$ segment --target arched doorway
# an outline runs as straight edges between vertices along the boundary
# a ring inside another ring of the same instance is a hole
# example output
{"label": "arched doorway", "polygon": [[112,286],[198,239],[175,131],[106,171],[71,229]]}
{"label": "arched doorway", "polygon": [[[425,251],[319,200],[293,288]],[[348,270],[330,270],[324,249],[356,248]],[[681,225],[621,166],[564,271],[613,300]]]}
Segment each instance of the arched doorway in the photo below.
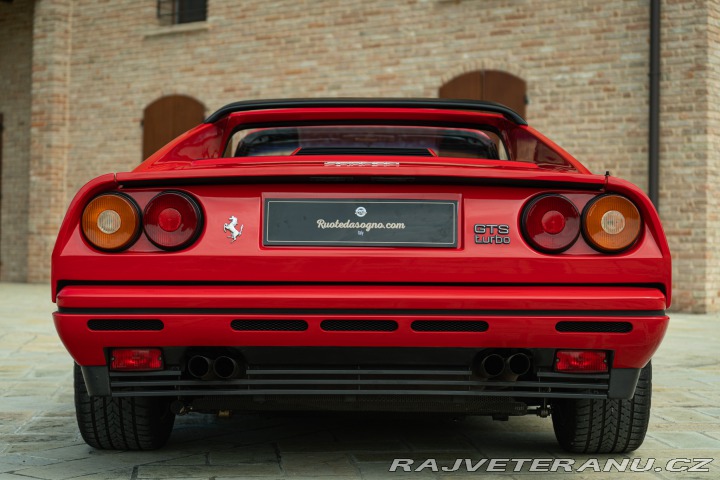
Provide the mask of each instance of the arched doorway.
{"label": "arched doorway", "polygon": [[203,104],[191,97],[180,95],[172,95],[160,98],[149,105],[145,108],[143,118],[143,160],[148,157],[177,136],[202,122],[205,116],[205,108]]}
{"label": "arched doorway", "polygon": [[479,70],[466,73],[456,77],[441,86],[439,90],[439,97],[453,99],[468,99],[492,101],[508,106],[524,117],[526,113],[526,82],[522,79],[504,71],[488,70]]}

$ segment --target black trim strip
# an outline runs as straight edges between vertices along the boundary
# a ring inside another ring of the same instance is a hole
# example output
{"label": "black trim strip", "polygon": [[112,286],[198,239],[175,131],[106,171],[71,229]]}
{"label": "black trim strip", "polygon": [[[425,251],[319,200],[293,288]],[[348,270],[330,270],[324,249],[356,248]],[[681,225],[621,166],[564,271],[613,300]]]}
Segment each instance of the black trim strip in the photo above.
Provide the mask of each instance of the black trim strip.
{"label": "black trim strip", "polygon": [[154,281],[80,280],[59,280],[58,285],[63,286],[155,286],[168,287],[181,285],[190,286],[312,286],[343,286],[414,287],[488,287],[554,287],[560,289],[564,287],[627,287],[656,289],[662,291],[663,284],[608,283],[521,283],[523,284],[505,282],[487,283],[465,282],[449,282],[445,283],[429,282],[321,282],[253,281],[196,281],[192,280],[182,281]]}
{"label": "black trim strip", "polygon": [[600,380],[607,380],[610,378],[610,374],[606,373],[597,374],[581,373],[577,374],[561,372],[554,372],[540,371],[536,374],[539,379],[545,378],[570,379],[582,379],[589,380],[587,379]]}
{"label": "black trim strip", "polygon": [[120,308],[116,309],[101,309],[59,308],[57,313],[68,314],[99,315],[164,314],[194,314],[261,315],[291,315],[296,317],[300,315],[394,315],[443,316],[501,316],[505,317],[520,316],[576,317],[646,317],[665,316],[665,310],[434,310],[414,309],[380,310],[358,309],[215,309],[159,309],[155,308],[137,309]]}
{"label": "black trim strip", "polygon": [[387,171],[385,175],[377,175],[377,170],[372,175],[369,170],[368,175],[338,175],[338,169],[331,170],[327,175],[289,176],[270,176],[204,177],[198,171],[198,176],[193,178],[160,178],[149,180],[125,180],[119,183],[124,187],[161,187],[170,185],[176,187],[197,185],[258,184],[285,184],[312,183],[335,184],[373,184],[377,183],[388,184],[439,185],[502,186],[514,186],[526,188],[546,188],[591,191],[601,191],[605,188],[603,184],[586,183],[563,180],[535,180],[503,178],[444,177],[440,176],[409,176],[400,171]]}
{"label": "black trim strip", "polygon": [[128,390],[111,392],[113,397],[123,397],[190,396],[223,396],[290,395],[320,395],[363,396],[367,395],[434,396],[491,397],[544,398],[566,398],[589,399],[609,399],[607,393],[576,392],[534,392],[505,390],[497,391],[454,391],[449,392],[441,390],[317,390],[274,389],[248,390],[233,389],[229,390],[216,390],[212,389],[200,390],[179,390]]}
{"label": "black trim strip", "polygon": [[[424,378],[411,380],[403,379],[316,379],[262,379],[214,381],[182,380],[174,380],[170,386],[167,381],[127,380],[117,381],[111,379],[111,387],[127,388],[132,387],[223,387],[284,386],[294,385],[298,386],[317,386],[332,385],[357,386],[370,385],[374,386],[385,385],[420,386],[453,386],[495,388],[559,388],[579,390],[589,389],[596,390],[609,390],[609,384],[593,383],[570,383],[527,381],[512,382],[508,381],[493,381],[485,382],[462,380],[428,380]],[[350,394],[357,393],[353,390],[344,390]]]}
{"label": "black trim strip", "polygon": [[283,99],[251,100],[232,103],[224,106],[209,116],[204,123],[213,123],[232,113],[246,111],[276,109],[303,108],[424,108],[447,110],[465,110],[486,112],[502,114],[507,119],[519,125],[527,125],[525,119],[513,110],[503,105],[493,102],[465,100],[425,98],[314,98],[310,99]]}
{"label": "black trim strip", "polygon": [[467,376],[472,375],[472,371],[468,369],[440,369],[422,370],[391,368],[357,368],[353,369],[343,368],[334,368],[330,369],[322,368],[301,368],[291,369],[259,367],[247,368],[245,374],[250,377],[254,375],[263,376],[286,375],[299,375],[303,376],[310,375],[314,376],[325,375],[371,375],[375,376],[390,375],[394,375],[411,376],[415,375],[424,376]]}
{"label": "black trim strip", "polygon": [[138,372],[116,371],[109,371],[109,377],[114,378],[137,378],[139,372],[142,377],[180,377],[182,373],[180,370],[162,370],[160,371],[148,371]]}

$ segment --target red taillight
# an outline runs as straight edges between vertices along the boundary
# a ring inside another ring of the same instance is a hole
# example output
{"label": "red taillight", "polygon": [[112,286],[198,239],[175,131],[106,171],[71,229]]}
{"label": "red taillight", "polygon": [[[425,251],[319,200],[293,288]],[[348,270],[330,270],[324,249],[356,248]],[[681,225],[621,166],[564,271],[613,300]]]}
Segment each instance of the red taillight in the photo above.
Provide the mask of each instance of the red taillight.
{"label": "red taillight", "polygon": [[602,373],[608,371],[607,353],[605,351],[589,350],[561,350],[556,352],[555,371],[569,373]]}
{"label": "red taillight", "polygon": [[578,210],[572,202],[562,195],[553,194],[538,197],[529,203],[524,210],[522,220],[522,229],[526,239],[535,249],[550,253],[556,253],[566,250],[576,241],[580,232],[580,216]]}
{"label": "red taillight", "polygon": [[202,215],[198,204],[189,196],[180,192],[163,192],[154,197],[146,206],[143,217],[144,230],[149,240],[158,247],[168,250],[175,250],[187,247],[196,239],[200,231],[202,220]]}
{"label": "red taillight", "polygon": [[132,371],[142,371],[161,370],[163,367],[162,354],[160,349],[114,349],[111,353],[111,370]]}

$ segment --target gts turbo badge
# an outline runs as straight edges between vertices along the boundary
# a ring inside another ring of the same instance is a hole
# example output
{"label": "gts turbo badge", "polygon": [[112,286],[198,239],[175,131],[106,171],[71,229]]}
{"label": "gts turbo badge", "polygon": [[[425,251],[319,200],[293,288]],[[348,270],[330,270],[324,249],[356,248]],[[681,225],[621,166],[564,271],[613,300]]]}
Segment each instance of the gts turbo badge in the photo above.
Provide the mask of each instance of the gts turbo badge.
{"label": "gts turbo badge", "polygon": [[233,216],[229,216],[230,223],[225,223],[223,229],[226,234],[229,230],[232,233],[227,238],[231,239],[231,244],[236,240],[238,236],[242,235],[242,231],[245,225],[241,225],[239,230],[235,229],[239,219]]}
{"label": "gts turbo badge", "polygon": [[500,245],[505,244],[510,244],[509,231],[509,225],[501,224],[503,225],[493,224],[474,224],[475,242],[477,244],[496,244]]}

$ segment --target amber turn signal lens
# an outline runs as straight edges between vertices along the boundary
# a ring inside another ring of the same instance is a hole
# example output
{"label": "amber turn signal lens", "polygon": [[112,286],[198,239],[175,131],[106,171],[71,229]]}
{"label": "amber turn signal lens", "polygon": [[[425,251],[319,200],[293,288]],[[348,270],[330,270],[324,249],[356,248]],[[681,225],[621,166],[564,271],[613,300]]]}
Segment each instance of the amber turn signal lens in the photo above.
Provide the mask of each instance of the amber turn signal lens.
{"label": "amber turn signal lens", "polygon": [[117,193],[102,194],[94,199],[86,206],[82,216],[82,231],[88,241],[94,246],[102,250],[117,251],[129,247],[138,237],[140,230],[140,219],[139,210],[134,201],[124,195]]}
{"label": "amber turn signal lens", "polygon": [[583,232],[587,241],[595,248],[601,251],[614,253],[619,252],[631,246],[639,236],[642,222],[637,207],[627,198],[612,194],[598,197],[587,206],[584,213]]}

